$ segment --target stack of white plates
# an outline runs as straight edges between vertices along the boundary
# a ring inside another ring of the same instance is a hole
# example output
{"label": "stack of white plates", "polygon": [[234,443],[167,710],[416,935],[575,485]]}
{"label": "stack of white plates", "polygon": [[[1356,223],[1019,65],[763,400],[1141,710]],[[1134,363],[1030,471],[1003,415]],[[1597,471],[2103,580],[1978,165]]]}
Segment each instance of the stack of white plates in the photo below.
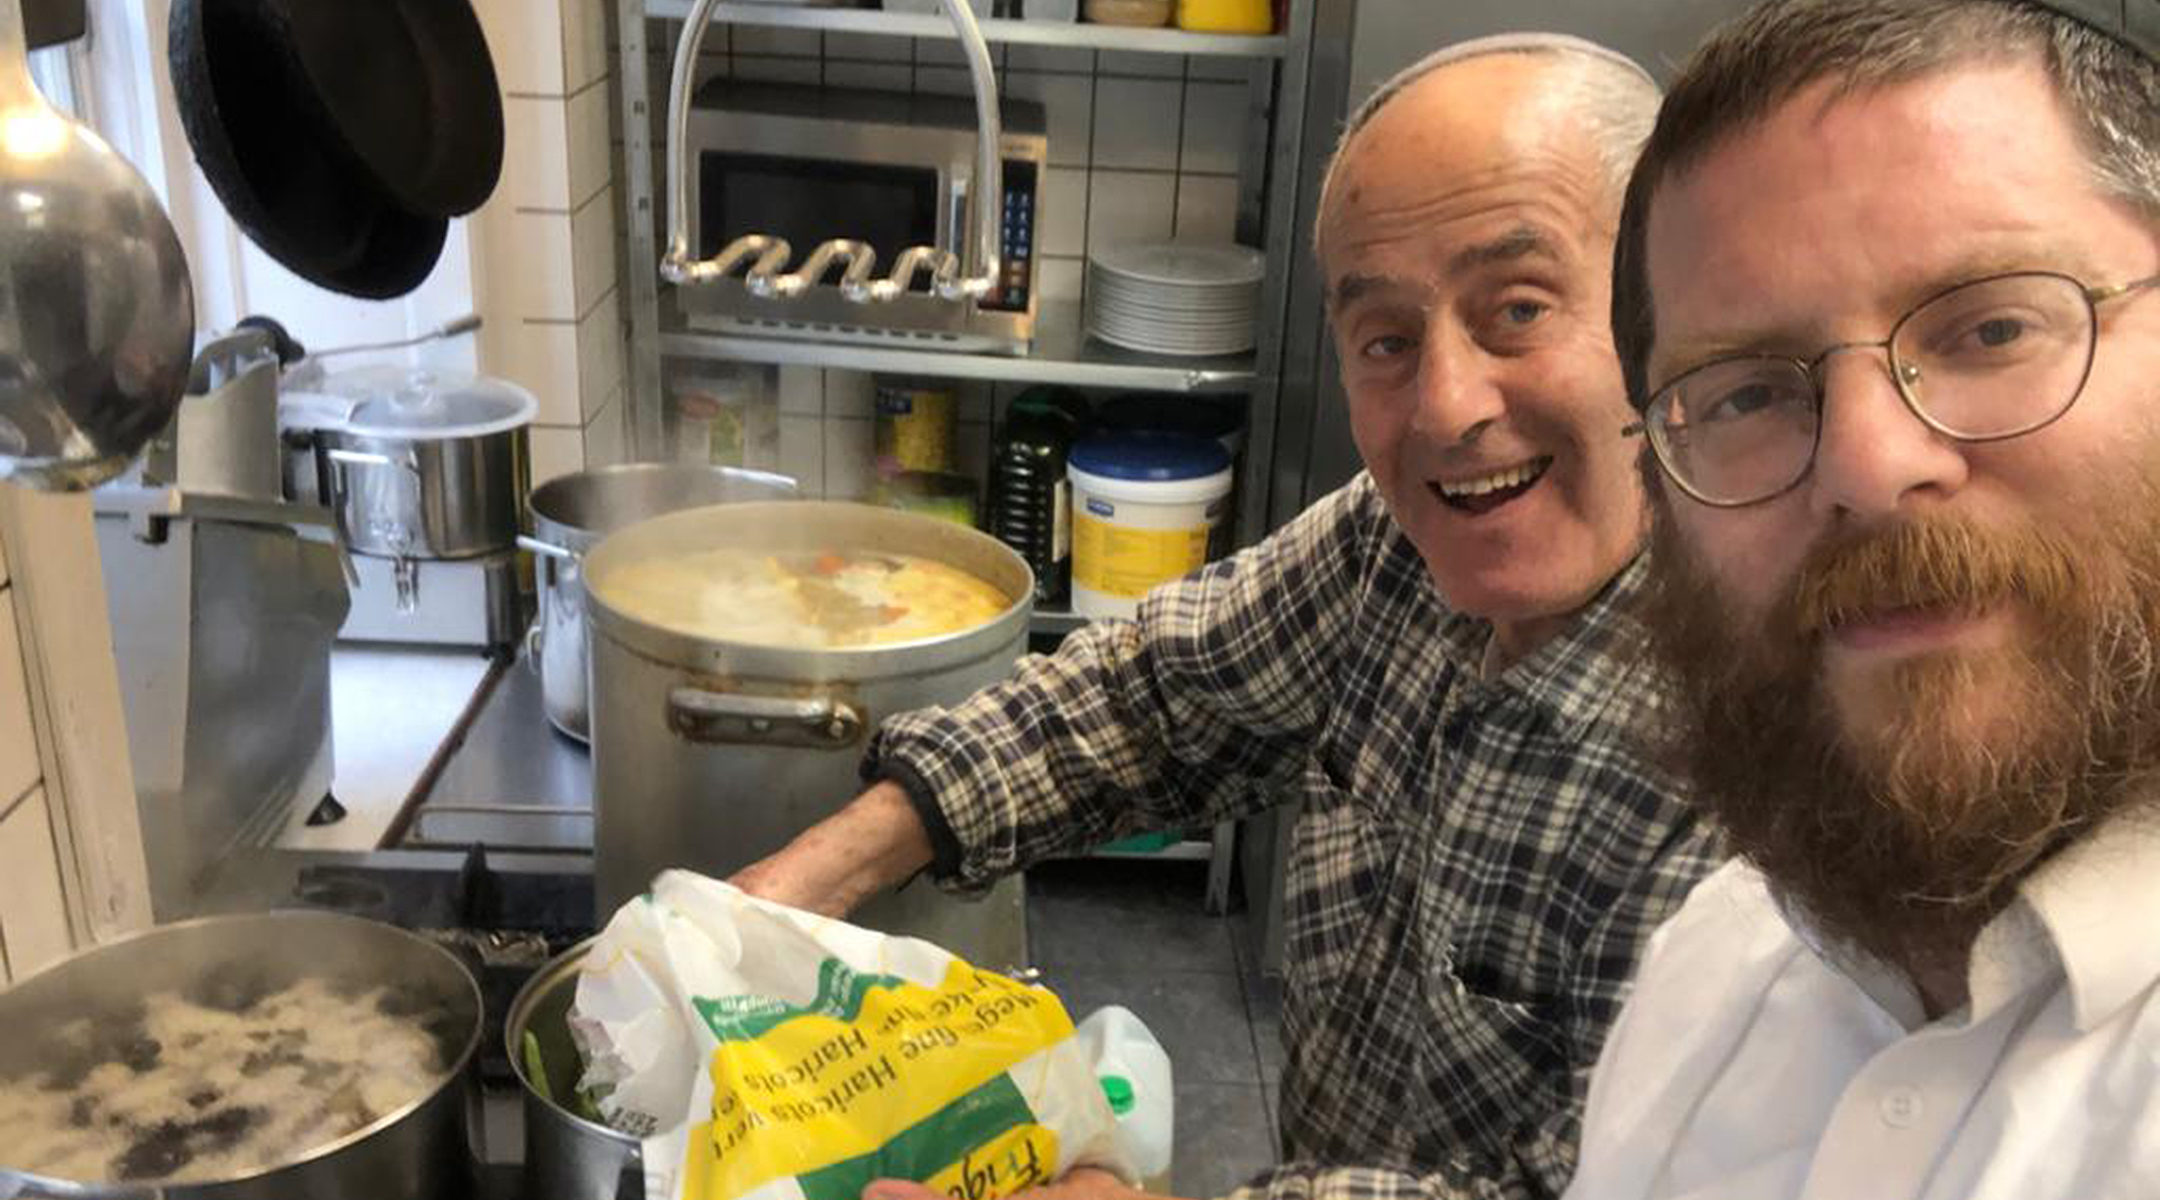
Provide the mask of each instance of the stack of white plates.
{"label": "stack of white plates", "polygon": [[1253,349],[1264,260],[1259,251],[1233,244],[1177,241],[1108,247],[1092,254],[1088,265],[1086,320],[1090,334],[1119,347],[1157,354],[1205,356],[1239,353]]}

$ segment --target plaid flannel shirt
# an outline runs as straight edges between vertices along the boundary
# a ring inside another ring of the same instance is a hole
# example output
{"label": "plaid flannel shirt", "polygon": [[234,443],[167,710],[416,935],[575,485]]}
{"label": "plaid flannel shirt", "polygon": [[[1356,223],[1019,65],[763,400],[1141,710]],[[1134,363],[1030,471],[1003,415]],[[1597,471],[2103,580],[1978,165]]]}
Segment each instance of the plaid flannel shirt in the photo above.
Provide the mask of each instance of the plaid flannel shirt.
{"label": "plaid flannel shirt", "polygon": [[1242,1200],[1352,1200],[1557,1196],[1572,1174],[1586,1080],[1646,937],[1722,855],[1717,840],[1651,760],[1645,728],[1660,695],[1633,610],[1644,567],[1635,561],[1562,634],[1488,683],[1479,676],[1490,624],[1449,611],[1364,475],[1264,543],[1146,599],[1136,622],[1096,622],[960,706],[887,719],[864,770],[903,783],[930,824],[942,884],[965,892],[1045,857],[1083,851],[1139,829],[1199,827],[1291,797],[1302,801],[1286,879],[1284,1162],[1246,1187]]}

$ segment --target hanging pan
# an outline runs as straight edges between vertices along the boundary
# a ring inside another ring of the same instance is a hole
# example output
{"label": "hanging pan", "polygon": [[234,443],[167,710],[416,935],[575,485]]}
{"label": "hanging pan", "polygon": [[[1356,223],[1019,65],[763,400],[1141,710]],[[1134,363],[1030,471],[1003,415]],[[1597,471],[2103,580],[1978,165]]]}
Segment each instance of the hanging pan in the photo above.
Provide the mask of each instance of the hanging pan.
{"label": "hanging pan", "polygon": [[[491,61],[466,0],[172,0],[168,49],[179,114],[198,162],[227,211],[255,243],[300,277],[335,291],[370,299],[392,299],[417,287],[431,273],[444,245],[448,217],[478,206],[499,176],[502,148],[501,104]],[[332,42],[346,60],[333,65]]]}

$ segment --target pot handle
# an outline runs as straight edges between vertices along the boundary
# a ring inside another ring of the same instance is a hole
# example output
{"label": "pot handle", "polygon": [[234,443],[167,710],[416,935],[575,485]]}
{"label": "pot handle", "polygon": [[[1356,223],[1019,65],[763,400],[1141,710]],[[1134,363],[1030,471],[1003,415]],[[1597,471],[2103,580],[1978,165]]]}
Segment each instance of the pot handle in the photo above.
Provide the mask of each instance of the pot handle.
{"label": "pot handle", "polygon": [[694,687],[677,687],[668,693],[669,728],[688,741],[711,744],[730,743],[793,745],[829,749],[844,749],[858,740],[866,724],[858,708],[830,696],[799,698],[757,696],[716,692]]}
{"label": "pot handle", "polygon": [[323,452],[331,461],[348,466],[395,467],[404,469],[417,477],[419,473],[418,464],[408,459],[396,459],[380,454],[327,447]]}
{"label": "pot handle", "polygon": [[516,540],[518,547],[540,556],[575,562],[578,557],[576,553],[565,548],[529,535],[519,535]]}

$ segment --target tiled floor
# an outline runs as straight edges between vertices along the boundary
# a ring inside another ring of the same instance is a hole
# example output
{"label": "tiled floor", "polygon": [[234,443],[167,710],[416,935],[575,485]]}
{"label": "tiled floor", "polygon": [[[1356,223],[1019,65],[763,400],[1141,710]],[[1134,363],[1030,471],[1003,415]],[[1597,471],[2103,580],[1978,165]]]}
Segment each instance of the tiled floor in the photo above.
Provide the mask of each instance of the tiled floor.
{"label": "tiled floor", "polygon": [[1122,1004],[1142,1019],[1170,1054],[1175,1084],[1175,1157],[1171,1181],[1177,1196],[1219,1196],[1275,1161],[1275,1091],[1281,1060],[1278,988],[1250,966],[1242,917],[1209,917],[1203,909],[1204,863],[1091,859],[1051,864],[1029,872],[1030,932],[1034,961],[1077,1019],[1106,1004]]}

